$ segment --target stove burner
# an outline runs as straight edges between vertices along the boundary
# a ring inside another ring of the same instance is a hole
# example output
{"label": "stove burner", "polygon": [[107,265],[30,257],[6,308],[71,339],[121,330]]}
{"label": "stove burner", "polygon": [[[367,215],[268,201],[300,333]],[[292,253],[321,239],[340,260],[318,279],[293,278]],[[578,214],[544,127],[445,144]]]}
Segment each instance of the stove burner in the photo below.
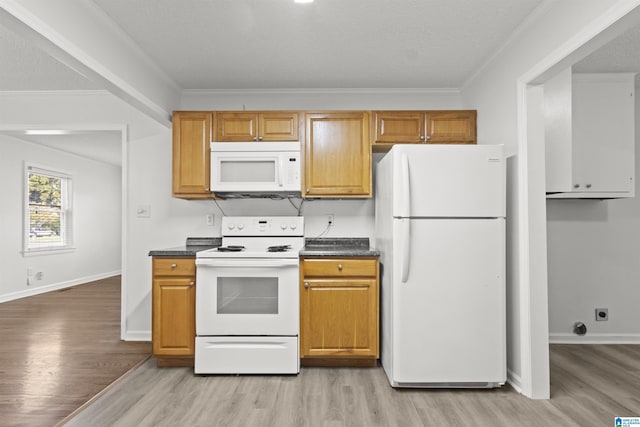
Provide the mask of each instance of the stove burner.
{"label": "stove burner", "polygon": [[291,245],[280,245],[276,246],[270,246],[267,248],[268,252],[285,252],[291,249],[292,248]]}
{"label": "stove burner", "polygon": [[244,246],[234,245],[231,245],[227,246],[222,246],[217,248],[217,251],[222,252],[239,252],[244,250],[245,248]]}

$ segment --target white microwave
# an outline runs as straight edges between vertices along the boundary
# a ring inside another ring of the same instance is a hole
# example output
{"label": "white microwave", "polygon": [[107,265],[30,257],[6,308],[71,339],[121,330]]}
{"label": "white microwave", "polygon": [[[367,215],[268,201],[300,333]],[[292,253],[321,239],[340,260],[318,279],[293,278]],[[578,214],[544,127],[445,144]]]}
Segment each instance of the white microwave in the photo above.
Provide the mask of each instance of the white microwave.
{"label": "white microwave", "polygon": [[239,197],[268,197],[294,195],[300,196],[301,192],[301,175],[300,144],[296,142],[211,142],[211,191],[224,198]]}

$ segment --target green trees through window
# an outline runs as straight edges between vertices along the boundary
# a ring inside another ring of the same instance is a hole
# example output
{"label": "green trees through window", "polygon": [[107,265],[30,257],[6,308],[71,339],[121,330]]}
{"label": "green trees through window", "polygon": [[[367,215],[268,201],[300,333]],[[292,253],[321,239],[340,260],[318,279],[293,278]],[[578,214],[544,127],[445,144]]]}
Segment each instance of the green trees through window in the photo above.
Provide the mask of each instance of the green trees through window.
{"label": "green trees through window", "polygon": [[70,205],[69,201],[70,181],[70,176],[52,171],[45,170],[32,166],[27,166],[26,176],[27,180],[27,225],[28,239],[27,250],[66,246],[70,245],[71,232],[70,225]]}

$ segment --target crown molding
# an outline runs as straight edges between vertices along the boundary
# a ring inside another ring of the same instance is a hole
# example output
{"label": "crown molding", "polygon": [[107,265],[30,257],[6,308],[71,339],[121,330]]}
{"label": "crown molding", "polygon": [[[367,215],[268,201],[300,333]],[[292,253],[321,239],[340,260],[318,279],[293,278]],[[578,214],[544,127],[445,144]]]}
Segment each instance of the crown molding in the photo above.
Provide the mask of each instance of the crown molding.
{"label": "crown molding", "polygon": [[375,94],[456,94],[460,94],[460,88],[281,88],[277,89],[186,89],[182,90],[182,95],[194,96],[195,95],[233,95],[238,94],[242,95],[253,94],[356,94],[364,95]]}

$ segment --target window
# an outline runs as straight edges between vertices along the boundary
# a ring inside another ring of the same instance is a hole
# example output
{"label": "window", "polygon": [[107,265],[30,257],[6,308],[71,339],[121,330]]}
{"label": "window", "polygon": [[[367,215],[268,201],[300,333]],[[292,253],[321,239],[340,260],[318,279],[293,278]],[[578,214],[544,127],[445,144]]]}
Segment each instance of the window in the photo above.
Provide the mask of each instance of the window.
{"label": "window", "polygon": [[71,249],[73,235],[72,230],[71,190],[72,186],[72,177],[67,174],[27,164],[25,168],[26,193],[25,198],[25,254],[47,251],[55,251]]}

